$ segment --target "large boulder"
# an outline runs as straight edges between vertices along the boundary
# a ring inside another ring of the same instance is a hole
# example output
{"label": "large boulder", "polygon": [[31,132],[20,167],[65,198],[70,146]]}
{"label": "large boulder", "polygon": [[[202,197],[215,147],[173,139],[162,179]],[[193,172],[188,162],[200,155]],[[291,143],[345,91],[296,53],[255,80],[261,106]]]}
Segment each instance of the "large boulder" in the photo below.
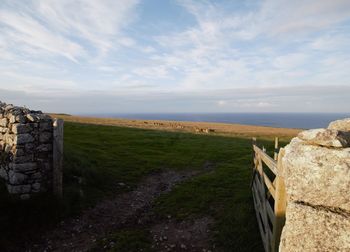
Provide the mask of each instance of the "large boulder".
{"label": "large boulder", "polygon": [[350,118],[344,118],[346,119],[338,120],[334,121],[329,124],[328,129],[331,129],[343,131],[350,131]]}
{"label": "large boulder", "polygon": [[285,146],[285,154],[283,158],[283,169],[282,174],[285,180],[288,201],[302,201],[307,202],[313,205],[320,205],[328,207],[338,207],[350,212],[350,148],[327,148],[310,144],[298,138],[294,138],[289,145]]}
{"label": "large boulder", "polygon": [[281,252],[293,252],[324,251],[350,251],[350,217],[347,213],[332,211],[319,207],[314,207],[302,204],[298,204],[293,202],[289,202],[287,207],[286,216],[286,223],[282,233],[280,246],[279,248]]}

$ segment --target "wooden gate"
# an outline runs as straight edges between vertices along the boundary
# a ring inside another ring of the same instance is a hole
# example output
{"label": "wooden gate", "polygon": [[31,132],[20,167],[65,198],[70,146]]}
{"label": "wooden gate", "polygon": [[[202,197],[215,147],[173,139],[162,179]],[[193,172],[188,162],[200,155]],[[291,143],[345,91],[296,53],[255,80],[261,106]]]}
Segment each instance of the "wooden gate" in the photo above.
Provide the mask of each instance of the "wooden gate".
{"label": "wooden gate", "polygon": [[286,200],[285,187],[283,177],[281,177],[282,159],[284,153],[284,149],[278,150],[278,137],[275,141],[275,152],[274,159],[267,155],[265,149],[261,149],[257,146],[255,137],[253,140],[253,161],[254,161],[252,182],[251,185],[254,203],[257,219],[265,251],[267,252],[274,251],[272,252],[278,251],[280,240],[281,232],[285,222],[285,216]]}

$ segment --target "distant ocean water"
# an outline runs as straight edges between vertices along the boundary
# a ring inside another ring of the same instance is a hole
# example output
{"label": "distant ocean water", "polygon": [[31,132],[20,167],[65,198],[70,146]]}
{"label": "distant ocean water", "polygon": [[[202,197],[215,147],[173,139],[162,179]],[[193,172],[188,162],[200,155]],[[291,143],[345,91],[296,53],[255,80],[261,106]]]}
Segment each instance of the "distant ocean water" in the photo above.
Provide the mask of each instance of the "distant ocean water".
{"label": "distant ocean water", "polygon": [[242,124],[266,126],[288,128],[301,128],[305,129],[314,128],[323,128],[328,126],[329,122],[339,119],[350,117],[350,113],[345,114],[321,113],[155,113],[133,114],[119,114],[99,114],[89,115],[89,116],[131,119],[152,120],[163,120],[184,121],[207,122],[233,123]]}

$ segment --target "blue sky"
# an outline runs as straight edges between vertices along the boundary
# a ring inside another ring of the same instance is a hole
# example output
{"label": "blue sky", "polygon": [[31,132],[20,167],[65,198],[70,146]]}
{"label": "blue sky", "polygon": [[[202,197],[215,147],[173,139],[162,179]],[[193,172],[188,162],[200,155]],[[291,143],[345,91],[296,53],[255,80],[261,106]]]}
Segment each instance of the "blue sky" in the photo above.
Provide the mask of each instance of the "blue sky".
{"label": "blue sky", "polygon": [[0,8],[0,100],[50,112],[83,113],[197,112],[350,112],[350,0],[308,0],[222,1],[108,0],[51,0],[21,1],[1,0]]}

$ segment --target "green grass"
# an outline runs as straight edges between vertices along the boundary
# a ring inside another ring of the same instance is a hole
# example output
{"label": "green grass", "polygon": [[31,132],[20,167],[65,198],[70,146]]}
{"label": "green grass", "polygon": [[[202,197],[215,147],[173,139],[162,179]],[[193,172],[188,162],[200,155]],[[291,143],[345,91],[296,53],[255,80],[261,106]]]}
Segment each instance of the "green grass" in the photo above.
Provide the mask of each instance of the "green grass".
{"label": "green grass", "polygon": [[[4,206],[0,211],[0,231],[3,235],[0,239],[0,243],[15,234],[17,239],[20,227],[22,233],[27,229],[31,229],[31,223],[36,221],[36,229],[47,228],[47,225],[52,225],[62,218],[79,213],[82,209],[95,204],[100,200],[124,191],[133,189],[141,179],[151,173],[168,169],[181,170],[204,170],[199,176],[177,186],[172,192],[159,198],[156,203],[155,211],[161,217],[169,214],[179,219],[194,218],[206,215],[212,216],[216,221],[214,228],[213,242],[224,251],[263,251],[254,212],[250,188],[251,168],[251,140],[246,138],[216,136],[126,128],[69,123],[65,123],[64,134],[64,197],[60,204],[45,196],[45,201],[41,200],[39,206],[35,202],[19,203],[14,201],[7,197],[4,188],[0,188],[0,198]],[[124,236],[137,237],[144,237],[137,246],[144,244],[146,250],[148,243],[142,230],[126,230],[115,234],[119,240],[127,240]],[[273,149],[272,138],[262,142],[269,151]],[[23,221],[15,227],[11,223],[17,220],[19,215]],[[205,170],[208,163],[215,169]],[[121,182],[127,185],[122,187],[117,184]],[[11,209],[21,209],[16,212]]]}

